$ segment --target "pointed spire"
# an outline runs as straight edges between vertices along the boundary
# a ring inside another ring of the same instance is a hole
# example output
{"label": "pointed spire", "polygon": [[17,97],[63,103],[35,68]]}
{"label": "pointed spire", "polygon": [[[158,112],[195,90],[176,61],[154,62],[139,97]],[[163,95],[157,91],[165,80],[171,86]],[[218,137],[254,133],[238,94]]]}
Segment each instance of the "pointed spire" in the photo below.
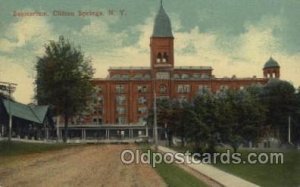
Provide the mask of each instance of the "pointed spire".
{"label": "pointed spire", "polygon": [[173,37],[171,26],[171,22],[167,14],[164,9],[163,4],[163,0],[160,0],[161,5],[155,19],[153,33],[152,37]]}

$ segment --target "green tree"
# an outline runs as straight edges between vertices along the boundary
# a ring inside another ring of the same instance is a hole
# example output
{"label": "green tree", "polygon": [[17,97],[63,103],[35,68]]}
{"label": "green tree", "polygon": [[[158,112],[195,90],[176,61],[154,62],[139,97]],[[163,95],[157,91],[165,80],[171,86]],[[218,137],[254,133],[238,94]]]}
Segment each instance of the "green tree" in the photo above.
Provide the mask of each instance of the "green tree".
{"label": "green tree", "polygon": [[45,47],[45,53],[42,57],[38,57],[36,65],[37,76],[36,79],[36,98],[39,104],[45,104],[53,106],[57,115],[64,115],[64,141],[66,141],[68,136],[68,122],[71,117],[83,111],[84,110],[91,95],[93,88],[90,81],[93,75],[94,71],[91,65],[91,61],[89,59],[85,58],[83,53],[79,47],[75,47],[67,40],[62,36],[60,36],[58,41],[50,41]]}
{"label": "green tree", "polygon": [[173,134],[181,139],[181,144],[182,148],[184,146],[186,142],[188,129],[190,125],[190,104],[187,102],[181,102],[176,100],[172,102],[172,111],[171,120],[172,118],[171,130],[175,133]]}
{"label": "green tree", "polygon": [[294,142],[298,144],[299,146],[300,144],[300,86],[297,90],[296,97],[295,95],[296,99],[296,106],[295,111],[292,122],[293,122],[292,125],[292,142]]}
{"label": "green tree", "polygon": [[267,119],[266,123],[271,126],[273,132],[276,137],[280,138],[282,142],[287,142],[288,117],[293,116],[297,108],[296,95],[294,86],[290,83],[286,81],[279,80],[273,79],[268,84],[264,86],[262,97],[262,102],[266,105],[267,109]]}
{"label": "green tree", "polygon": [[217,128],[221,136],[222,142],[230,144],[233,148],[236,152],[241,143],[252,142],[256,142],[261,135],[260,134],[264,124],[265,120],[265,108],[259,99],[259,94],[255,94],[258,92],[253,92],[246,90],[226,90],[222,95],[222,97],[218,97],[219,103],[217,120],[218,118]]}
{"label": "green tree", "polygon": [[212,93],[207,92],[200,95],[195,98],[189,111],[190,115],[186,118],[189,119],[188,134],[190,141],[194,142],[194,148],[196,152],[206,151],[207,148],[211,152],[213,151],[218,139],[218,133],[216,127],[217,117],[216,117],[218,109],[218,103],[216,98]]}

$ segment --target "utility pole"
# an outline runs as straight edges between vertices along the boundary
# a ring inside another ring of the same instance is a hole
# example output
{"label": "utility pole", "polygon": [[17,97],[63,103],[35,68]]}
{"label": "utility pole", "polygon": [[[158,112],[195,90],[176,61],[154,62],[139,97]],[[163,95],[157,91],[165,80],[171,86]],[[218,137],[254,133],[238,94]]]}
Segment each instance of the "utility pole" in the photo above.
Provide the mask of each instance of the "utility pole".
{"label": "utility pole", "polygon": [[56,121],[56,132],[57,138],[57,142],[59,142],[60,138],[59,126],[60,120],[60,116],[57,116]]}
{"label": "utility pole", "polygon": [[288,119],[288,143],[291,144],[292,144],[291,139],[291,116],[289,116]]}
{"label": "utility pole", "polygon": [[11,95],[17,85],[18,84],[7,82],[0,82],[0,84],[4,86],[5,87],[4,90],[7,91],[8,91],[8,98],[9,96],[8,101],[9,107],[7,108],[9,108],[8,112],[9,116],[9,129],[8,140],[11,141],[12,135],[12,118],[11,105],[11,101],[12,95]]}
{"label": "utility pole", "polygon": [[8,99],[9,105],[9,133],[8,140],[10,143],[12,136],[12,121],[11,106],[11,99],[10,101],[11,97],[11,84],[9,84],[8,93],[9,91],[9,101]]}
{"label": "utility pole", "polygon": [[156,96],[156,92],[154,87],[154,102],[153,106],[154,116],[154,133],[153,138],[154,136],[154,142],[155,150],[157,150],[158,144],[158,139],[157,124],[157,107]]}

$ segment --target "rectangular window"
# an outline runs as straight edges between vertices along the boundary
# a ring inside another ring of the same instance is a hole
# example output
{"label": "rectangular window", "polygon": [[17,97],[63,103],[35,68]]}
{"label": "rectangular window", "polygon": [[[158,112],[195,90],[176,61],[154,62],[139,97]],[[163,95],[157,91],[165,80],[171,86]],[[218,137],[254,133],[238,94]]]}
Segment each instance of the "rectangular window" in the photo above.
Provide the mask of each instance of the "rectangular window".
{"label": "rectangular window", "polygon": [[170,73],[168,72],[157,72],[156,74],[156,78],[159,79],[170,79]]}
{"label": "rectangular window", "polygon": [[148,90],[147,86],[138,86],[137,89],[138,93],[146,93]]}
{"label": "rectangular window", "polygon": [[99,108],[98,112],[99,110],[99,115],[102,115],[103,113],[103,108]]}
{"label": "rectangular window", "polygon": [[147,122],[147,118],[143,117],[140,117],[139,120],[140,125],[141,124],[145,124]]}
{"label": "rectangular window", "polygon": [[178,93],[189,93],[191,89],[190,90],[190,85],[178,85],[177,90]]}
{"label": "rectangular window", "polygon": [[138,113],[141,114],[146,114],[148,110],[147,107],[139,107],[138,109]]}
{"label": "rectangular window", "polygon": [[188,101],[187,97],[183,96],[180,96],[178,99],[178,100],[180,103],[184,102],[188,102]]}
{"label": "rectangular window", "polygon": [[227,85],[221,85],[220,88],[221,91],[224,91],[229,89],[229,86]]}
{"label": "rectangular window", "polygon": [[125,114],[125,108],[123,107],[117,107],[116,111],[117,109],[117,114],[120,115]]}
{"label": "rectangular window", "polygon": [[123,94],[121,93],[125,93],[125,86],[123,85],[116,85],[116,93]]}
{"label": "rectangular window", "polygon": [[198,94],[201,94],[206,93],[210,91],[210,86],[206,85],[199,85],[198,88]]}
{"label": "rectangular window", "polygon": [[103,105],[103,96],[99,96],[98,99],[98,103],[101,105]]}
{"label": "rectangular window", "polygon": [[95,90],[97,94],[101,94],[103,91],[103,90],[102,86],[95,86]]}
{"label": "rectangular window", "polygon": [[123,95],[118,96],[116,97],[116,101],[117,105],[124,105],[126,102],[126,97]]}
{"label": "rectangular window", "polygon": [[142,96],[143,97],[139,97],[138,100],[138,104],[146,104],[147,103],[147,99],[146,98]]}
{"label": "rectangular window", "polygon": [[126,121],[125,117],[117,117],[116,119],[116,123],[119,124],[125,124],[126,122]]}
{"label": "rectangular window", "polygon": [[103,122],[102,118],[93,118],[93,124],[95,125],[99,124],[103,124]]}

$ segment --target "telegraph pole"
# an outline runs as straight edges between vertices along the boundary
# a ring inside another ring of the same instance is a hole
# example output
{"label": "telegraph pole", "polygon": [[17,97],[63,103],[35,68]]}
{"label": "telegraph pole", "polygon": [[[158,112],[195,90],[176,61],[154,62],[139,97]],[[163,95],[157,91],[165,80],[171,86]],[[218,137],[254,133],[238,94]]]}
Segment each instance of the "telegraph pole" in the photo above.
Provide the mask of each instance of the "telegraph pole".
{"label": "telegraph pole", "polygon": [[157,150],[158,144],[158,139],[157,124],[157,107],[156,94],[155,87],[154,90],[154,102],[153,106],[154,116],[154,136],[153,134],[154,140],[155,150]]}
{"label": "telegraph pole", "polygon": [[9,134],[8,139],[10,143],[12,136],[12,121],[11,106],[11,99],[10,101],[11,97],[11,84],[7,85],[10,87],[8,87],[9,97],[9,101],[8,99],[9,105]]}

